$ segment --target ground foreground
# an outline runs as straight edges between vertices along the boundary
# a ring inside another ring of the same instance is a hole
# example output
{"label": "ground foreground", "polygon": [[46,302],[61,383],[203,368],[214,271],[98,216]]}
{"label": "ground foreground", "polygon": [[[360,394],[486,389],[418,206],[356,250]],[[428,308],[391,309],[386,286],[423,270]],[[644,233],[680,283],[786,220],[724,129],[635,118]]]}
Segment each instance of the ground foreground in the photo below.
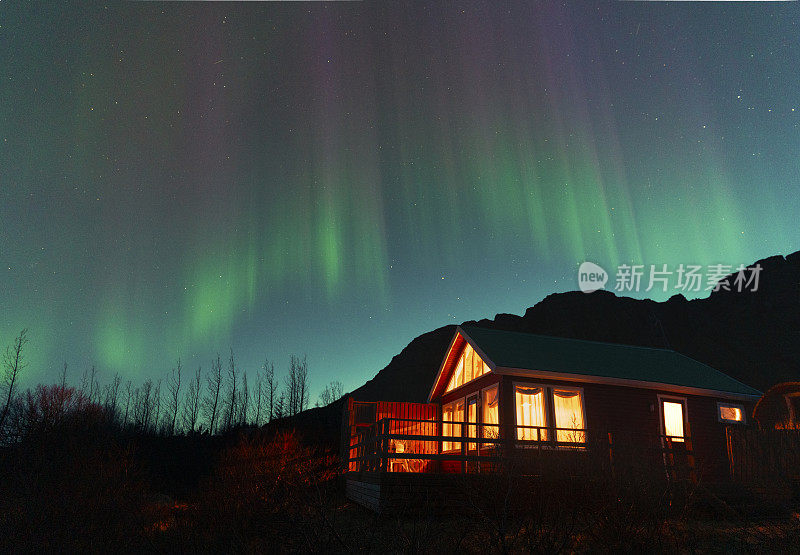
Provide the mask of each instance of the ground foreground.
{"label": "ground foreground", "polygon": [[346,500],[337,455],[332,449],[303,441],[295,432],[248,431],[221,437],[148,438],[124,436],[103,427],[92,429],[51,431],[0,450],[0,552],[408,552],[477,552],[702,551],[794,551],[800,537],[800,522],[793,496],[740,489],[725,499],[700,484],[666,484],[635,474],[590,485],[570,479],[521,481],[510,468],[480,481],[465,481],[459,495],[443,496],[435,492],[410,498],[379,515]]}

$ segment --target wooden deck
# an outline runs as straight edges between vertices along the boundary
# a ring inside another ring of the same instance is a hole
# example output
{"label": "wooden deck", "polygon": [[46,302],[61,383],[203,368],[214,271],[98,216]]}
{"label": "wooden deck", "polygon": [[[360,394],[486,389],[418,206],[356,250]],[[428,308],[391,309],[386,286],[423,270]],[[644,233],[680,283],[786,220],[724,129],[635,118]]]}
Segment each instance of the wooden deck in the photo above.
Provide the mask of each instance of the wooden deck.
{"label": "wooden deck", "polygon": [[391,513],[400,515],[421,510],[435,510],[439,513],[450,509],[466,496],[469,491],[473,492],[482,475],[444,474],[403,473],[368,472],[370,473],[348,473],[346,477],[346,494],[349,499],[377,513]]}
{"label": "wooden deck", "polygon": [[345,474],[347,498],[378,512],[410,504],[436,506],[439,499],[451,499],[466,489],[481,490],[491,475],[510,472],[525,479],[557,481],[579,476],[585,481],[602,480],[627,473],[646,473],[667,480],[696,480],[694,455],[691,437],[673,438],[656,434],[615,434],[599,430],[492,424],[443,421],[434,404],[356,402],[350,399],[344,415],[342,445],[342,468]]}
{"label": "wooden deck", "polygon": [[[441,436],[442,422],[428,420],[384,418],[370,427],[360,428],[348,443],[344,465],[346,476],[346,493],[348,498],[376,512],[419,506],[436,507],[445,500],[450,504],[467,490],[477,491],[488,477],[503,472],[527,479],[555,481],[578,477],[586,481],[601,481],[618,474],[640,473],[666,480],[696,480],[694,461],[690,437],[674,443],[668,438],[656,435],[622,441],[608,433],[601,433],[590,430],[576,430],[580,441],[556,441],[551,429],[548,435],[550,441],[520,440],[520,436],[532,437],[529,431],[521,432],[521,428],[538,430],[533,437],[544,436],[544,431],[533,427],[515,426],[508,430],[500,430],[498,437],[483,437],[470,435],[464,424],[461,436]],[[443,444],[456,445],[457,449],[442,451]]]}

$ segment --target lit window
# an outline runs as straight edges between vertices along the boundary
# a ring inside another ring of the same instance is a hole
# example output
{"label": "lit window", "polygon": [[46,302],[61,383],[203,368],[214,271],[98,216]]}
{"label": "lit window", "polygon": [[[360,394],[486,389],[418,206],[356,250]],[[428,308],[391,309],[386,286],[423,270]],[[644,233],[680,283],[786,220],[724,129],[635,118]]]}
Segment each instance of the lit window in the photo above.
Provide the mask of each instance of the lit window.
{"label": "lit window", "polygon": [[545,415],[545,400],[544,389],[541,387],[531,387],[515,385],[516,410],[517,432],[517,439],[524,440],[547,440],[547,435]]}
{"label": "lit window", "polygon": [[448,392],[483,375],[490,370],[486,364],[474,350],[470,344],[466,344],[455,366],[455,368],[445,391]]}
{"label": "lit window", "polygon": [[[464,400],[462,399],[443,406],[443,436],[450,437],[461,437],[462,433],[461,428],[461,423],[464,419]],[[461,450],[461,442],[447,441],[443,441],[442,449],[444,451]]]}
{"label": "lit window", "polygon": [[474,362],[475,354],[473,349],[468,343],[464,350],[464,355],[462,356],[464,368],[464,383],[472,382],[474,371]]}
{"label": "lit window", "polygon": [[556,429],[556,437],[558,442],[579,443],[585,443],[584,421],[581,394],[579,390],[569,390],[553,389],[553,395]]}
{"label": "lit window", "polygon": [[483,436],[487,438],[498,438],[499,436],[498,385],[483,391],[482,404]]}
{"label": "lit window", "polygon": [[[478,401],[477,396],[472,396],[467,403],[467,436],[471,438],[477,438],[477,431]],[[468,443],[468,450],[476,450],[476,443]]]}
{"label": "lit window", "polygon": [[448,392],[458,387],[463,384],[463,380],[464,362],[463,357],[460,357],[446,389]]}
{"label": "lit window", "polygon": [[744,422],[744,409],[742,405],[723,403],[718,403],[719,411],[719,420],[723,422],[734,423],[740,423]]}
{"label": "lit window", "polygon": [[668,439],[674,442],[684,442],[684,427],[683,404],[678,402],[663,401],[663,411],[665,435]]}

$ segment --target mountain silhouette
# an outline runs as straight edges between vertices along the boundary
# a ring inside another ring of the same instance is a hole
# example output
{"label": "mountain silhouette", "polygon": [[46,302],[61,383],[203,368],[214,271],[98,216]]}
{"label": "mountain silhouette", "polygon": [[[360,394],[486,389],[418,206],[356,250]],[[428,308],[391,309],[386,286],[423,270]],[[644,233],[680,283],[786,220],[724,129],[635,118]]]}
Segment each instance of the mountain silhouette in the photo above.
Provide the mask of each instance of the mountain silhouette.
{"label": "mountain silhouette", "polygon": [[[680,293],[663,302],[619,296],[610,291],[600,290],[592,293],[572,292],[552,294],[525,311],[524,315],[498,314],[494,318],[464,323],[492,329],[524,332],[596,341],[672,349],[711,366],[763,392],[778,382],[800,381],[800,251],[787,256],[773,256],[756,262],[761,268],[757,290],[714,290],[707,298],[688,300]],[[456,326],[448,325],[423,334],[413,340],[369,381],[351,393],[355,400],[425,402]],[[333,430],[339,428],[343,404],[342,400],[327,406],[306,411],[294,422],[303,428],[309,426]],[[729,283],[734,284],[735,273],[729,276]]]}

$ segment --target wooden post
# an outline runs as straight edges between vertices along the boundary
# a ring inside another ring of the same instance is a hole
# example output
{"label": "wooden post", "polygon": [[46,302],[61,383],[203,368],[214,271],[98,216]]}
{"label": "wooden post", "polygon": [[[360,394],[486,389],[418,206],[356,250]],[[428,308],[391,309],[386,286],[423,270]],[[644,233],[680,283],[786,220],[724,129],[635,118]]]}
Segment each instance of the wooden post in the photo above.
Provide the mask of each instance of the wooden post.
{"label": "wooden post", "polygon": [[380,444],[381,456],[381,472],[388,472],[389,460],[387,456],[389,449],[388,441],[386,438],[386,423],[387,419],[385,417],[381,422],[380,426],[381,436]]}
{"label": "wooden post", "polygon": [[502,445],[506,455],[510,456],[513,451],[517,434],[516,425],[516,416],[513,383],[510,377],[504,375],[498,385],[499,387],[500,402],[499,411],[499,428],[501,437],[504,441],[497,446]]}
{"label": "wooden post", "polygon": [[731,434],[731,429],[728,425],[726,428],[726,447],[728,459],[729,467],[729,472],[731,480],[735,479],[735,471],[733,449],[733,444]]}
{"label": "wooden post", "polygon": [[609,469],[611,475],[613,479],[614,473],[614,466],[613,443],[612,432],[607,432],[608,444]]}
{"label": "wooden post", "polygon": [[684,440],[685,444],[687,460],[687,465],[689,469],[690,478],[693,483],[697,483],[697,478],[695,464],[695,459],[693,451],[693,447],[691,437],[691,430],[687,421],[686,426],[686,436]]}
{"label": "wooden post", "polygon": [[[465,403],[464,412],[464,422],[461,426],[461,434],[460,453],[463,458],[467,455],[467,445],[466,441],[462,441],[467,439],[467,426],[466,422],[468,422],[468,411]],[[466,473],[467,465],[466,460],[462,458],[461,463],[461,473],[464,474]]]}

